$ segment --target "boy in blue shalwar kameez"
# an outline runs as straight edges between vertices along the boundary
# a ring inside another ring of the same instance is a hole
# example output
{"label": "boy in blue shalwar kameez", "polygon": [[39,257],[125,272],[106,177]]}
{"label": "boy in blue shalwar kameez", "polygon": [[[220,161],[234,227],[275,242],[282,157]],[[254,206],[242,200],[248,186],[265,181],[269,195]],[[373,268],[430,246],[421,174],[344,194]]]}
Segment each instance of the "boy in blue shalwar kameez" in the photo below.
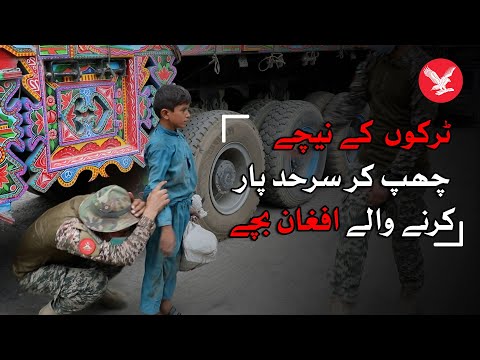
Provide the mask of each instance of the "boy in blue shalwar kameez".
{"label": "boy in blue shalwar kameez", "polygon": [[164,188],[168,190],[170,201],[169,205],[157,216],[156,221],[157,228],[147,244],[146,248],[145,271],[142,285],[140,310],[146,314],[161,314],[165,315],[180,314],[173,305],[171,301],[175,288],[182,237],[190,217],[190,209],[192,198],[197,182],[197,176],[192,152],[183,134],[176,129],[185,127],[190,118],[189,107],[192,98],[186,89],[177,85],[164,85],[156,93],[153,106],[155,113],[160,120],[156,128],[151,132],[149,140],[145,148],[145,160],[148,170],[148,184],[145,189],[144,196],[148,195],[160,181],[167,180]]}

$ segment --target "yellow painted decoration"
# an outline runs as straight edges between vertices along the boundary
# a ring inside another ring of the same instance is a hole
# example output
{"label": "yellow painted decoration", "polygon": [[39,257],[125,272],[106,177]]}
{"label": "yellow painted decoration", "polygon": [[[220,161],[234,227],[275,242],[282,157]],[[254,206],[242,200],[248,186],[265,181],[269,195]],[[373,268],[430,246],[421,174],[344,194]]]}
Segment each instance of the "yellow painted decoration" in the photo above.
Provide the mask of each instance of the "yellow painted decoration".
{"label": "yellow painted decoration", "polygon": [[116,165],[121,172],[125,173],[131,170],[133,166],[133,160],[130,165],[130,166],[126,168],[121,165],[118,161],[114,160],[110,160],[106,162],[99,168],[92,166],[86,166],[79,169],[72,180],[66,183],[60,176],[58,179],[59,184],[64,187],[69,187],[73,186],[77,179],[79,175],[82,171],[89,170],[93,173],[89,181],[90,182],[96,179],[99,174],[105,178],[109,177],[106,171],[106,167],[111,164]]}

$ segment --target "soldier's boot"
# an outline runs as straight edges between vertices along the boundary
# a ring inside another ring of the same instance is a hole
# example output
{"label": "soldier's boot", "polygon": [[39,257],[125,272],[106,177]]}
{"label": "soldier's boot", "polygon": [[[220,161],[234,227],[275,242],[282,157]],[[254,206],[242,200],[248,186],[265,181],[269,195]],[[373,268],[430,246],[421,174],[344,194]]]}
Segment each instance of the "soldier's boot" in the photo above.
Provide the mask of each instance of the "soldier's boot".
{"label": "soldier's boot", "polygon": [[333,296],[330,300],[330,314],[333,315],[351,315],[353,310],[354,304],[352,303],[347,302],[335,296]]}
{"label": "soldier's boot", "polygon": [[120,292],[116,290],[109,288],[107,288],[107,289],[99,300],[98,303],[106,308],[111,309],[122,309],[126,307],[127,307],[127,302],[124,295]]}
{"label": "soldier's boot", "polygon": [[38,315],[61,315],[57,313],[56,313],[53,308],[50,301],[39,311]]}

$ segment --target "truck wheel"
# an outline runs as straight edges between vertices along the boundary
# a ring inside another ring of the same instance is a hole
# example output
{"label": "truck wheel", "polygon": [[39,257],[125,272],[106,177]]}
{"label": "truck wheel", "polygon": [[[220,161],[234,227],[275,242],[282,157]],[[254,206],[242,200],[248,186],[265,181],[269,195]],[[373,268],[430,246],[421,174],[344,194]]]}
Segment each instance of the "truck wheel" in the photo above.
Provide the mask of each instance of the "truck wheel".
{"label": "truck wheel", "polygon": [[359,150],[340,150],[339,147],[343,139],[350,137],[357,137],[363,135],[360,131],[360,125],[364,122],[368,120],[370,109],[368,103],[360,114],[359,114],[349,123],[345,125],[334,125],[332,129],[333,133],[332,143],[329,146],[329,152],[326,164],[326,173],[329,175],[341,175],[343,180],[344,179],[349,176],[349,170],[356,158]]}
{"label": "truck wheel", "polygon": [[360,136],[358,131],[360,123],[360,120],[354,120],[351,124],[335,127],[333,130],[334,133],[329,149],[325,172],[329,175],[341,175],[343,181],[349,176],[349,169],[351,165],[356,158],[358,150],[339,150],[339,146],[343,139],[349,137]]}
{"label": "truck wheel", "polygon": [[322,113],[324,118],[325,122],[330,122],[333,127],[337,127],[344,126],[348,124],[348,119],[345,118],[339,110],[345,101],[348,94],[348,92],[343,92],[337,94],[333,97],[325,108],[324,112]]}
{"label": "truck wheel", "polygon": [[277,100],[257,99],[249,101],[246,105],[244,105],[240,111],[241,114],[247,114],[251,117],[249,119],[253,121],[258,130],[260,130],[263,123],[270,110],[275,107],[275,105],[281,103]]}
{"label": "truck wheel", "polygon": [[318,108],[322,114],[328,104],[332,99],[335,95],[333,93],[322,91],[316,91],[318,92],[314,92],[307,95],[304,100],[313,104]]}
{"label": "truck wheel", "polygon": [[224,240],[235,225],[248,222],[256,210],[259,200],[259,196],[254,189],[247,186],[246,190],[240,194],[231,191],[231,189],[240,188],[242,184],[242,174],[248,177],[248,168],[253,162],[256,180],[265,170],[265,161],[262,141],[258,131],[252,121],[245,119],[226,119],[226,142],[222,144],[221,129],[221,118],[223,114],[239,114],[233,111],[223,110],[211,110],[198,115],[190,121],[183,131],[193,151],[198,177],[196,192],[203,198],[203,208],[209,213],[206,217],[200,220],[200,224],[207,229],[215,233],[219,240]]}
{"label": "truck wheel", "polygon": [[[297,128],[315,135],[322,129],[323,119],[318,109],[310,103],[299,100],[290,100],[279,103],[267,116],[260,131],[265,149],[266,176],[265,193],[261,199],[275,205],[287,208],[295,207],[306,202],[314,196],[314,192],[308,193],[301,190],[312,185],[311,179],[314,175],[318,180],[322,176],[326,159],[326,148],[322,151],[314,150],[311,144],[305,143],[309,148],[305,154],[301,154],[297,147],[290,151],[282,150],[273,150],[273,145],[278,138],[292,136]],[[307,184],[290,187],[273,187],[272,179],[280,180],[280,174],[283,169],[287,179],[292,172],[308,180]]]}
{"label": "truck wheel", "polygon": [[189,110],[189,112],[192,117],[202,113],[206,111],[201,108],[197,107],[190,107]]}

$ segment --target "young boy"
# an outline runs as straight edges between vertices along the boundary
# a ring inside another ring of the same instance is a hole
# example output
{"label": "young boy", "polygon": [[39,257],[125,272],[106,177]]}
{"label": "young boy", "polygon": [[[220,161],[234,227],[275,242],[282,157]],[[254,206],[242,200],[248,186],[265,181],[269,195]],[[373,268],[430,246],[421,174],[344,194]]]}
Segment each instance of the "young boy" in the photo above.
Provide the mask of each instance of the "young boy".
{"label": "young boy", "polygon": [[180,314],[173,305],[171,301],[176,285],[176,277],[178,269],[178,259],[183,234],[190,217],[190,209],[192,198],[197,182],[197,176],[192,152],[183,134],[176,129],[185,127],[190,117],[189,108],[192,98],[186,89],[177,85],[164,85],[156,93],[153,106],[155,113],[160,120],[156,128],[151,132],[149,141],[145,148],[145,159],[148,170],[148,184],[143,195],[147,197],[150,192],[160,181],[167,180],[164,188],[168,190],[170,201],[169,205],[157,216],[156,221],[157,228],[147,244],[146,249],[145,271],[142,285],[140,309],[144,314],[154,314],[173,315]]}

